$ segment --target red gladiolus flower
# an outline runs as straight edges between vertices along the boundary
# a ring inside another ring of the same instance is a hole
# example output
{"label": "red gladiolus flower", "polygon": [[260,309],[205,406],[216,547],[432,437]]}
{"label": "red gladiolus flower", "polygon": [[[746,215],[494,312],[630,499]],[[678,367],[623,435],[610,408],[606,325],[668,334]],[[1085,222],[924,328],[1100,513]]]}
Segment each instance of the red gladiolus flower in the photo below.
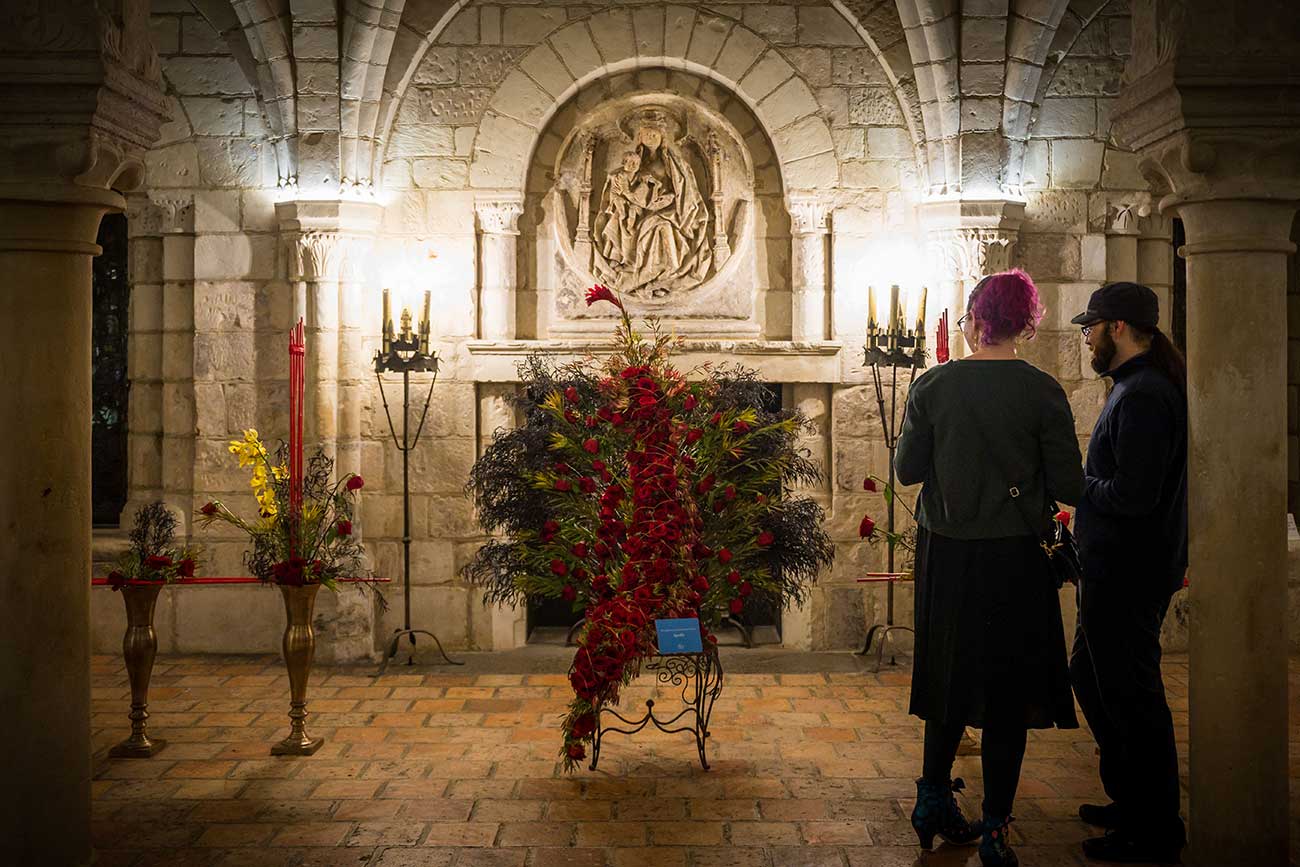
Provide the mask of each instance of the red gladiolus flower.
{"label": "red gladiolus flower", "polygon": [[704,434],[699,428],[691,428],[687,433],[685,438],[686,444],[692,444],[700,440]]}
{"label": "red gladiolus flower", "polygon": [[572,484],[566,479],[557,479],[554,484],[554,489],[561,492],[568,492],[572,490]]}
{"label": "red gladiolus flower", "polygon": [[878,487],[874,478],[870,477],[865,477],[863,484],[863,489],[868,492],[878,492]]}
{"label": "red gladiolus flower", "polygon": [[724,564],[729,563],[733,557],[732,551],[724,547],[718,551],[717,556],[720,562]]}
{"label": "red gladiolus flower", "polygon": [[582,447],[585,451],[591,454],[596,454],[599,450],[599,442],[594,438],[588,438],[583,442]]}
{"label": "red gladiolus flower", "polygon": [[726,575],[727,580],[730,584],[735,585],[739,583],[741,579],[740,573],[736,570],[732,570]]}
{"label": "red gladiolus flower", "polygon": [[357,475],[351,475],[346,483],[346,489],[349,491],[356,491],[364,487],[364,479]]}
{"label": "red gladiolus flower", "polygon": [[577,596],[576,588],[572,585],[565,585],[561,591],[561,597],[566,601],[571,602],[575,600]]}
{"label": "red gladiolus flower", "polygon": [[218,505],[214,502],[209,502],[201,507],[200,511],[203,515],[208,516],[215,515],[218,511]]}
{"label": "red gladiolus flower", "polygon": [[771,545],[774,541],[775,537],[773,533],[767,530],[760,532],[757,538],[757,543],[759,546],[764,547]]}
{"label": "red gladiolus flower", "polygon": [[565,576],[568,572],[568,567],[561,559],[552,559],[550,565],[551,572],[558,576]]}
{"label": "red gladiolus flower", "polygon": [[874,535],[875,523],[869,516],[864,516],[859,528],[859,533],[861,538],[867,538]]}
{"label": "red gladiolus flower", "polygon": [[566,400],[571,403],[577,403],[579,400],[579,394],[576,387],[571,386],[566,388],[565,388],[563,393]]}
{"label": "red gladiolus flower", "polygon": [[619,308],[624,309],[621,303],[609,288],[601,284],[595,284],[586,292],[586,304],[589,307],[597,301],[607,301]]}
{"label": "red gladiolus flower", "polygon": [[336,525],[336,532],[339,537],[346,537],[352,535],[352,522],[349,520],[339,520]]}
{"label": "red gladiolus flower", "polygon": [[1067,527],[1069,526],[1071,518],[1072,517],[1069,512],[1065,510],[1058,511],[1053,517],[1056,521]]}
{"label": "red gladiolus flower", "polygon": [[685,410],[688,411],[695,409],[698,404],[697,398],[692,394],[686,397],[683,404]]}
{"label": "red gladiolus flower", "polygon": [[566,751],[568,758],[574,761],[582,761],[585,757],[585,747],[580,743],[572,743],[567,746]]}
{"label": "red gladiolus flower", "polygon": [[194,560],[190,558],[185,558],[180,561],[178,565],[178,575],[182,577],[194,577],[196,569],[196,564]]}
{"label": "red gladiolus flower", "polygon": [[738,615],[742,613],[744,606],[742,599],[737,598],[731,600],[729,604],[729,610],[731,614]]}

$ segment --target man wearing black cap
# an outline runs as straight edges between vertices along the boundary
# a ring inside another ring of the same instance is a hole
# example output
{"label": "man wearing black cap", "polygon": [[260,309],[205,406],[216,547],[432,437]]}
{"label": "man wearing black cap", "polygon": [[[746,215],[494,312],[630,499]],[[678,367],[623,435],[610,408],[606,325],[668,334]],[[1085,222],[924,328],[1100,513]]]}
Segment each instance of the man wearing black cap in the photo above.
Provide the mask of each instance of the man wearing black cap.
{"label": "man wearing black cap", "polygon": [[1082,805],[1078,813],[1085,822],[1108,829],[1106,836],[1084,841],[1083,850],[1088,857],[1117,862],[1176,861],[1185,839],[1173,727],[1160,670],[1160,629],[1172,595],[1181,586],[1187,563],[1187,453],[1186,364],[1181,354],[1158,328],[1158,301],[1151,289],[1133,282],[1107,284],[1092,294],[1086,311],[1071,320],[1082,328],[1094,370],[1114,383],[1092,434],[1085,465],[1085,492],[1077,507],[1075,530],[1084,574],[1078,590],[1079,616],[1070,667],[1075,692],[1099,747],[1101,780],[1111,805]]}

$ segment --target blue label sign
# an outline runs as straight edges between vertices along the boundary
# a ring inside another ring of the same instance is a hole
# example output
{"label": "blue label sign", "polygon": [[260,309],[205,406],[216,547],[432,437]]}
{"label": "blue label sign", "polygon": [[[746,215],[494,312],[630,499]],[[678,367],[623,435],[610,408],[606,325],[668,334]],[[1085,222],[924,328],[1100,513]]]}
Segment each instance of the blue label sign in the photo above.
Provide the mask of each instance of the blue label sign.
{"label": "blue label sign", "polygon": [[698,618],[683,618],[679,619],[659,619],[655,621],[658,638],[658,646],[660,654],[701,653],[703,649],[699,622]]}

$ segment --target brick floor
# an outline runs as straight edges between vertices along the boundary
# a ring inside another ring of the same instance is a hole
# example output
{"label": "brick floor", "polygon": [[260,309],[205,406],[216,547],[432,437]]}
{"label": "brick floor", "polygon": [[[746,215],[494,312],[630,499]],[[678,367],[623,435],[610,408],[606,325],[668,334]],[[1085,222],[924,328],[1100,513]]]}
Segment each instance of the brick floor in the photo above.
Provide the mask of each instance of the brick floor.
{"label": "brick floor", "polygon": [[[570,693],[560,665],[550,673],[462,673],[452,668],[395,666],[381,679],[355,668],[317,667],[310,686],[308,731],[327,740],[313,757],[272,758],[268,748],[287,732],[288,683],[280,660],[268,657],[162,657],[156,662],[151,695],[151,732],[170,741],[165,751],[150,760],[109,759],[106,750],[128,731],[129,687],[120,658],[99,655],[93,659],[93,831],[100,867],[240,867],[325,865],[455,867],[585,867],[791,867],[913,865],[919,853],[908,820],[921,753],[921,725],[906,714],[909,674],[905,665],[874,674],[864,665],[827,673],[728,674],[711,723],[710,772],[701,771],[688,736],[644,732],[631,739],[612,734],[605,742],[598,771],[560,772],[556,723]],[[1025,865],[1079,865],[1078,841],[1090,832],[1073,818],[1079,800],[1101,798],[1092,741],[1085,730],[1031,733],[1013,829]],[[1165,667],[1186,772],[1187,661],[1174,656]],[[979,757],[960,757],[955,772],[970,784],[962,799],[968,813],[979,813]],[[627,693],[626,706],[654,697],[662,710],[670,694],[639,682]],[[930,865],[979,864],[972,848],[927,857]],[[1293,756],[1300,752],[1293,703]]]}

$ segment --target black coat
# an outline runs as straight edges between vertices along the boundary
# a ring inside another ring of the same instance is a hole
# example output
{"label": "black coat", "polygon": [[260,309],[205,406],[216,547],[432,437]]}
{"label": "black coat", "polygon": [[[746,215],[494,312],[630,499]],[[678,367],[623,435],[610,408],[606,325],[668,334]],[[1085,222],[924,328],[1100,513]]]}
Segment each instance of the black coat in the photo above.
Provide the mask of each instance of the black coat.
{"label": "black coat", "polygon": [[1084,494],[1077,506],[1076,529],[1085,581],[1124,581],[1134,588],[1170,593],[1180,587],[1188,561],[1187,472],[1187,411],[1184,391],[1141,354],[1108,373],[1115,383],[1094,429],[1087,453]]}

